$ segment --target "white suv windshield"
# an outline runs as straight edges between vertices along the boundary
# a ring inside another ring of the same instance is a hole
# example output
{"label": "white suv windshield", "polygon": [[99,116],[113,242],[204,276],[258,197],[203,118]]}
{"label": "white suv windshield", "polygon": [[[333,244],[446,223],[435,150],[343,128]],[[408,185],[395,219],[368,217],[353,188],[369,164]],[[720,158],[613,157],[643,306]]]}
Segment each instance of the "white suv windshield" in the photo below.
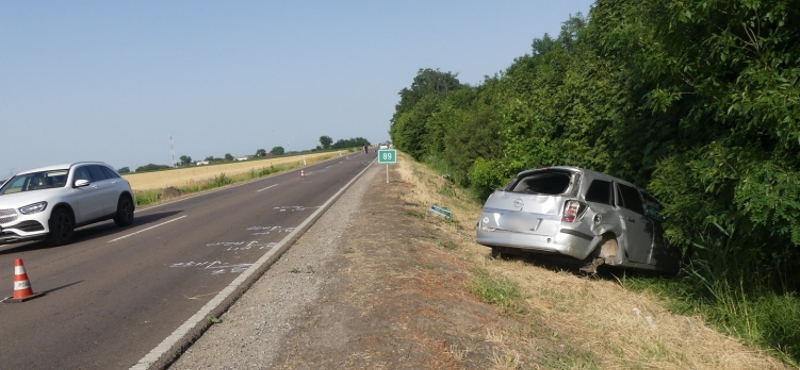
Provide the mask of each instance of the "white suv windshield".
{"label": "white suv windshield", "polygon": [[66,186],[68,170],[54,170],[52,171],[44,171],[15,176],[8,180],[0,189],[0,195],[36,190],[62,187]]}

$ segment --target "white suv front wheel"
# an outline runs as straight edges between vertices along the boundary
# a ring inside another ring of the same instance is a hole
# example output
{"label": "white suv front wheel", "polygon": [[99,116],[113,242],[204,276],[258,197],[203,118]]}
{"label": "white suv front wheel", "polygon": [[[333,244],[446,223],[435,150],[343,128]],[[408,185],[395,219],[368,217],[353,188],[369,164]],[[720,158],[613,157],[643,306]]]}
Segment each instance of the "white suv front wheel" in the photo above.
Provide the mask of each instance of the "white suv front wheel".
{"label": "white suv front wheel", "polygon": [[74,217],[70,211],[65,208],[58,208],[53,211],[49,220],[49,234],[47,240],[50,245],[55,246],[66,244],[70,242],[74,234],[75,222]]}
{"label": "white suv front wheel", "polygon": [[130,225],[133,221],[134,215],[134,207],[131,197],[124,195],[119,198],[116,216],[113,218],[116,224],[121,227]]}

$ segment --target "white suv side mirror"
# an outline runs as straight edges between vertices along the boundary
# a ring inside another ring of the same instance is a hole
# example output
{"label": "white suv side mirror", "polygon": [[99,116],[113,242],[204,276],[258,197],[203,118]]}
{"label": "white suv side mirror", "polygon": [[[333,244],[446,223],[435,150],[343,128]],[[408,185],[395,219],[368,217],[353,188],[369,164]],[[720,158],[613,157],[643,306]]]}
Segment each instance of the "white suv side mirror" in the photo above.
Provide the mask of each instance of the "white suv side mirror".
{"label": "white suv side mirror", "polygon": [[90,183],[88,180],[84,179],[80,179],[75,181],[74,186],[76,188],[84,187],[90,184]]}

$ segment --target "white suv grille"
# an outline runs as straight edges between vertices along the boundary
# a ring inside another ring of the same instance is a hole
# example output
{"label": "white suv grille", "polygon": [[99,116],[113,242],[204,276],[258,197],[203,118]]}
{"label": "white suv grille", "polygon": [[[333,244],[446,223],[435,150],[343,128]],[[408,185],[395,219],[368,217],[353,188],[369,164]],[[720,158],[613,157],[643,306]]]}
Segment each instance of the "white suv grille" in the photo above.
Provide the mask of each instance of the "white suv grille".
{"label": "white suv grille", "polygon": [[15,209],[3,209],[1,210],[0,211],[0,224],[3,224],[8,223],[14,221],[18,218],[18,215]]}

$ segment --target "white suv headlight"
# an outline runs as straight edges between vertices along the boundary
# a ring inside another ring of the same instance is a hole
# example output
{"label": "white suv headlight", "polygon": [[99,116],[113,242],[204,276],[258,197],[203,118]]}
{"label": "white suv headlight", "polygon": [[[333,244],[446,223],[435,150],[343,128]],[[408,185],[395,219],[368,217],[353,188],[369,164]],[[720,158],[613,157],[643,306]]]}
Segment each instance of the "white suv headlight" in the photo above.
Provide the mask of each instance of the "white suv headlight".
{"label": "white suv headlight", "polygon": [[47,202],[39,202],[32,204],[28,205],[18,208],[19,212],[25,215],[28,215],[37,213],[41,212],[45,210],[47,206]]}

